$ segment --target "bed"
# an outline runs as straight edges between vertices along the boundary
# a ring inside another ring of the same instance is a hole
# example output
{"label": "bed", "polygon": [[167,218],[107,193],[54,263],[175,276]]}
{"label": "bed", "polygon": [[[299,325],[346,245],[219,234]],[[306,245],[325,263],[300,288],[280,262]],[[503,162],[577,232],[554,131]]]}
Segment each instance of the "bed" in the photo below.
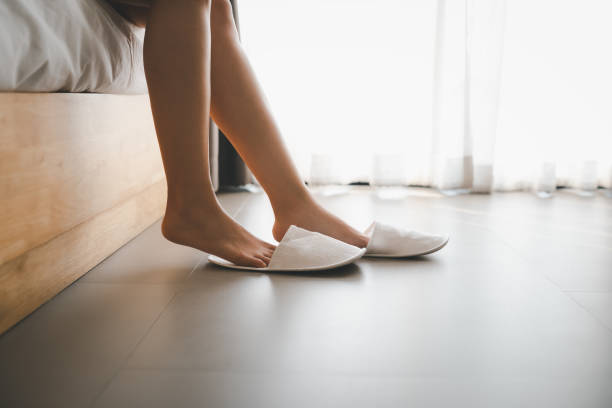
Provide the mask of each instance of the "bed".
{"label": "bed", "polygon": [[129,24],[102,0],[0,0],[0,333],[4,332],[161,217],[164,209],[166,190],[163,171],[150,111],[142,67],[142,31]]}

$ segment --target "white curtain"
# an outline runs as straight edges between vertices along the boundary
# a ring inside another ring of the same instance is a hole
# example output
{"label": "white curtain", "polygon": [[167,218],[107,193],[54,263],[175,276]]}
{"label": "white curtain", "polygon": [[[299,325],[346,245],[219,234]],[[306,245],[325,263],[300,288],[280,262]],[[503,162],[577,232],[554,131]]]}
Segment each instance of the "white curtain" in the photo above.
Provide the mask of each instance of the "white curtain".
{"label": "white curtain", "polygon": [[261,80],[289,146],[305,179],[314,184],[366,181],[376,185],[424,185],[446,190],[488,191],[497,190],[534,189],[550,193],[557,186],[568,186],[590,191],[599,186],[612,187],[612,23],[612,3],[607,0],[390,0],[382,2],[363,0],[242,0],[240,5],[242,30],[245,47]]}

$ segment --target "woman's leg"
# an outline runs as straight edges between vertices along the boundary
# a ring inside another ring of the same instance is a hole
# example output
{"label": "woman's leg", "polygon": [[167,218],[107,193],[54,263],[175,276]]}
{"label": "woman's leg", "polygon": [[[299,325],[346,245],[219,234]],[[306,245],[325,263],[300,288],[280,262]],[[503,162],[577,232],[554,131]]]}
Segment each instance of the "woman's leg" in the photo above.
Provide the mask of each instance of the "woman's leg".
{"label": "woman's leg", "polygon": [[227,215],[216,200],[209,173],[208,150],[210,100],[210,67],[211,55],[210,0],[153,0],[148,14],[144,48],[144,63],[152,110],[168,185],[168,202],[162,226],[163,233],[169,240],[217,255],[240,265],[264,266],[268,263],[274,247],[254,237]]}
{"label": "woman's leg", "polygon": [[233,18],[229,0],[212,0],[211,16],[212,46],[211,74],[212,84],[211,114],[217,124],[227,136],[255,175],[269,197],[276,217],[272,235],[279,241],[291,224],[328,235],[357,246],[363,247],[367,246],[368,238],[352,228],[317,204],[305,186],[294,165],[284,144],[278,127],[266,102],[262,91],[239,41]]}

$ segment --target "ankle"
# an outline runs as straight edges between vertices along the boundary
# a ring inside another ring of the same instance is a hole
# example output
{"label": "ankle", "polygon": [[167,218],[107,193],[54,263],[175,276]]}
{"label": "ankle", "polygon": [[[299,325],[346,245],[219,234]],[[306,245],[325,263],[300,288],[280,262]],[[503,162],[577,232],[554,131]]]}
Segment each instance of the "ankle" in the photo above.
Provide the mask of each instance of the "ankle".
{"label": "ankle", "polygon": [[186,180],[179,182],[167,180],[167,207],[182,211],[185,209],[198,208],[210,208],[218,205],[215,191],[211,183],[205,179],[201,180],[196,180],[192,181]]}
{"label": "ankle", "polygon": [[169,213],[173,215],[186,217],[204,213],[210,213],[214,214],[218,212],[223,211],[214,193],[202,194],[172,194],[169,192],[167,197],[166,208],[166,213]]}
{"label": "ankle", "polygon": [[170,241],[180,244],[184,244],[196,236],[200,238],[213,230],[228,217],[222,207],[208,204],[200,204],[195,202],[191,205],[178,205],[168,203],[161,225],[161,231],[163,236]]}
{"label": "ankle", "polygon": [[318,205],[308,190],[306,188],[295,192],[282,194],[279,198],[274,199],[270,198],[271,204],[276,217],[297,212],[304,209],[308,209]]}

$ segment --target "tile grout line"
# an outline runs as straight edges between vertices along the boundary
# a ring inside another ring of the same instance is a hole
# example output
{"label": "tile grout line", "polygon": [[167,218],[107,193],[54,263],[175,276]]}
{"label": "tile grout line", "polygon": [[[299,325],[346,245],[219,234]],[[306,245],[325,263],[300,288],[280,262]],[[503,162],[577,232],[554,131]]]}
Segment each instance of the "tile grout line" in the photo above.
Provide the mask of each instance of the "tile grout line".
{"label": "tile grout line", "polygon": [[584,293],[603,294],[612,294],[612,290],[564,290],[565,293]]}
{"label": "tile grout line", "polygon": [[606,329],[612,334],[612,327],[610,327],[606,324],[583,305],[580,302],[570,295],[568,293],[564,292],[564,294],[582,309],[588,313],[591,317]]}
{"label": "tile grout line", "polygon": [[154,326],[159,320],[162,315],[167,309],[169,305],[173,302],[177,295],[181,292],[181,288],[176,288],[174,293],[166,304],[160,311],[156,317],[141,337],[136,343],[132,349],[128,354],[121,365],[119,366],[96,394],[89,405],[89,407],[93,407],[99,399],[109,387],[113,381],[117,376],[127,365],[128,360],[132,357],[136,350],[148,335],[151,331]]}
{"label": "tile grout line", "polygon": [[208,254],[204,253],[204,254],[198,261],[188,274],[185,277],[181,282],[181,284],[185,284],[193,274],[204,261],[207,257]]}
{"label": "tile grout line", "polygon": [[[134,354],[136,350],[148,335],[154,326],[159,320],[161,316],[167,309],[169,305],[173,302],[177,295],[184,290],[184,283],[202,263],[206,257],[205,253],[195,264],[187,275],[180,283],[176,285],[174,293],[165,306],[162,308],[157,316],[131,350],[122,363],[105,383],[94,397],[89,405],[92,408],[95,404],[108,388],[113,381],[122,370],[126,367],[129,360]],[[232,216],[235,217],[241,212],[246,205],[249,197],[246,198]],[[96,282],[91,282],[88,284],[100,284]],[[157,285],[167,285],[164,283],[162,284],[154,284]]]}
{"label": "tile grout line", "polygon": [[[155,367],[128,367],[125,371],[138,372],[162,372],[185,373],[201,374],[205,373],[234,375],[259,376],[263,375],[268,376],[306,376],[310,377],[316,374],[320,376],[320,373],[316,373],[306,370],[275,370],[239,369],[225,370],[217,368],[209,368],[205,366],[191,366],[187,367],[175,366],[167,367],[163,366]],[[354,378],[401,379],[417,377],[422,378],[422,376],[409,374],[408,375],[400,374],[378,374],[356,373],[348,371],[329,371],[321,375],[325,377]]]}
{"label": "tile grout line", "polygon": [[[606,330],[612,333],[612,328],[611,328],[597,317],[589,310],[570,295],[571,291],[567,291],[563,290],[559,284],[552,279],[545,273],[540,271],[538,274],[555,287],[567,298],[569,299],[581,309],[587,313],[591,318]],[[512,244],[508,242],[502,237],[497,234],[493,231],[492,232],[508,247],[514,252],[516,253],[519,258],[528,265],[530,264],[529,259],[512,245]],[[611,293],[608,291],[603,291],[601,292],[594,292],[597,293]],[[574,292],[584,292],[589,293],[589,291],[573,291]]]}
{"label": "tile grout line", "polygon": [[247,195],[241,204],[235,212],[234,214],[231,214],[234,219],[240,214],[245,207],[247,203],[254,195],[254,193],[246,193]]}
{"label": "tile grout line", "polygon": [[[193,274],[198,268],[201,265],[207,260],[209,254],[205,253],[203,253],[203,254],[198,260],[195,265],[191,270],[181,282],[182,283],[186,282]],[[242,211],[251,197],[250,194],[252,193],[246,193],[250,195],[244,198],[246,199],[242,200],[241,204],[236,211],[232,214],[229,214],[233,217],[232,218],[236,219],[237,215]]]}
{"label": "tile grout line", "polygon": [[[76,282],[73,284],[80,285],[121,285],[144,286],[177,286],[182,284],[182,281],[176,282],[168,281],[170,282],[123,282],[117,281],[111,282],[93,281],[89,281],[85,282]],[[196,261],[196,266],[198,264]]]}

